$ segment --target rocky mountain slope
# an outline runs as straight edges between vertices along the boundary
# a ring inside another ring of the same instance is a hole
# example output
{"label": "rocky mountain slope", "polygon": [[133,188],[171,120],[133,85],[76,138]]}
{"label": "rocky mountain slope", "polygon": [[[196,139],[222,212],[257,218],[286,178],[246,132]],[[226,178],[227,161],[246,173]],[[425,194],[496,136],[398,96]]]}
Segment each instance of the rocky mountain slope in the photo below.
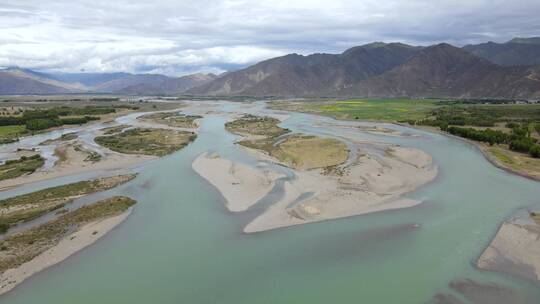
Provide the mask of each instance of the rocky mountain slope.
{"label": "rocky mountain slope", "polygon": [[339,91],[339,95],[370,96],[378,96],[391,97],[395,96],[452,97],[494,97],[517,98],[540,97],[540,67],[517,66],[509,67],[501,66],[467,52],[462,49],[446,44],[439,44],[422,50],[401,65],[380,75],[360,82],[354,86]]}
{"label": "rocky mountain slope", "polygon": [[534,38],[516,38],[504,43],[499,43],[489,42],[476,45],[467,45],[462,49],[489,60],[494,63],[505,66],[526,65],[540,65],[540,37]]}
{"label": "rocky mountain slope", "polygon": [[315,54],[307,56],[292,54],[264,61],[244,69],[229,73],[207,84],[188,91],[192,94],[213,95],[252,95],[256,96],[271,95],[315,95],[331,93],[338,89],[345,88],[369,77],[380,74],[402,63],[421,48],[398,43],[387,44],[383,43],[374,43],[350,49],[341,54]]}

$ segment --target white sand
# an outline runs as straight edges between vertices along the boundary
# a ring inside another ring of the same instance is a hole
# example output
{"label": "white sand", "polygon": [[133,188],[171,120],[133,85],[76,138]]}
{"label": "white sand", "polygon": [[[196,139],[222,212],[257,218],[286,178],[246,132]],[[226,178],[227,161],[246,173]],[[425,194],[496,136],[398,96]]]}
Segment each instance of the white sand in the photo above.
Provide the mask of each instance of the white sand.
{"label": "white sand", "polygon": [[478,268],[509,273],[533,280],[540,281],[540,225],[532,223],[528,224],[518,223],[511,219],[510,221],[504,222],[489,246],[480,257],[477,263]]}
{"label": "white sand", "polygon": [[246,210],[271,191],[280,175],[272,171],[251,167],[247,165],[234,163],[231,161],[220,157],[216,155],[209,155],[205,152],[193,162],[192,166],[195,171],[218,189],[226,200],[226,207],[233,212],[237,212]]}
{"label": "white sand", "polygon": [[[286,183],[284,198],[250,223],[243,229],[247,233],[256,232],[299,224],[371,213],[380,211],[411,207],[417,205],[422,202],[414,200],[399,198],[404,194],[412,191],[434,179],[437,174],[437,169],[432,164],[432,160],[430,156],[419,150],[407,148],[393,147],[392,154],[380,159],[366,155],[359,157],[358,161],[347,168],[348,172],[341,176],[329,176],[321,174],[319,170],[303,171],[296,171],[297,177],[294,181]],[[291,206],[300,195],[307,192],[312,192],[312,196]]]}
{"label": "white sand", "polygon": [[[0,295],[5,293],[11,290],[26,279],[34,274],[58,263],[66,259],[70,256],[95,242],[126,219],[131,212],[131,208],[129,210],[119,215],[84,225],[77,231],[67,236],[63,239],[55,246],[39,255],[30,261],[23,264],[17,268],[8,270],[0,275]],[[93,233],[97,231],[97,235]]]}

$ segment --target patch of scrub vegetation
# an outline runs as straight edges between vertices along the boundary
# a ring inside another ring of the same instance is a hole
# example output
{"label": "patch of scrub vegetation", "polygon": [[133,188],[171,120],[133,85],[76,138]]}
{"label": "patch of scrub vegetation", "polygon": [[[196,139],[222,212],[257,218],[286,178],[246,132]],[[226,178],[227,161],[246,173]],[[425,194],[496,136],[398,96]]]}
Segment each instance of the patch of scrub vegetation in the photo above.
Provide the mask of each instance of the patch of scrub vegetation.
{"label": "patch of scrub vegetation", "polygon": [[14,160],[7,160],[4,164],[0,165],[0,180],[12,179],[26,174],[31,174],[44,165],[45,159],[38,154],[31,156],[22,156],[21,158]]}
{"label": "patch of scrub vegetation", "polygon": [[540,145],[536,129],[537,125],[540,120],[540,105],[456,105],[446,106],[436,110],[432,113],[431,117],[409,123],[413,124],[433,126],[438,127],[442,130],[458,136],[481,142],[487,143],[491,145],[503,145],[513,151],[528,154],[534,158],[540,158]]}
{"label": "patch of scrub vegetation", "polygon": [[371,99],[358,99],[331,101],[282,102],[278,101],[269,103],[270,107],[276,109],[305,112],[329,116],[340,119],[354,119],[365,120],[388,121],[392,122],[413,119],[422,119],[433,110],[439,106],[437,100],[429,99],[408,99],[404,98],[398,99]]}
{"label": "patch of scrub vegetation", "polygon": [[517,152],[512,151],[507,148],[498,145],[490,146],[486,145],[485,149],[492,157],[499,164],[511,170],[516,172],[523,173],[534,178],[540,179],[540,159],[530,157],[525,154]]}
{"label": "patch of scrub vegetation", "polygon": [[98,221],[119,215],[125,212],[137,202],[127,197],[117,196],[84,206],[74,211],[63,214],[56,219],[36,227],[8,237],[0,243],[0,274],[9,269],[15,268],[33,259],[37,256],[58,244],[64,238],[77,231],[86,224]]}
{"label": "patch of scrub vegetation", "polygon": [[156,113],[145,115],[138,119],[150,121],[156,123],[166,125],[171,127],[182,128],[193,129],[197,128],[196,120],[204,117],[197,115],[187,115],[182,113],[174,112],[168,112],[164,113]]}
{"label": "patch of scrub vegetation", "polygon": [[38,144],[40,145],[49,145],[62,141],[70,141],[78,138],[78,136],[76,133],[72,132],[71,133],[67,133],[63,134],[59,137],[54,139],[48,139]]}
{"label": "patch of scrub vegetation", "polygon": [[488,148],[488,150],[491,154],[492,155],[496,157],[496,159],[497,159],[504,164],[509,165],[514,165],[515,163],[511,156],[503,150],[498,148],[492,147]]}
{"label": "patch of scrub vegetation", "polygon": [[72,132],[73,133],[68,133],[61,135],[60,140],[64,141],[68,141],[73,140],[79,137],[78,136],[77,134]]}
{"label": "patch of scrub vegetation", "polygon": [[256,135],[270,137],[276,137],[291,132],[287,129],[285,129],[278,126],[280,122],[278,119],[266,116],[264,117],[247,114],[242,117],[242,118],[226,123],[225,127],[229,132],[240,135]]}
{"label": "patch of scrub vegetation", "polygon": [[66,204],[70,203],[76,198],[93,193],[107,190],[125,183],[135,178],[137,174],[123,175],[108,177],[85,181],[54,187],[6,199],[0,201],[0,226],[7,229],[21,223],[27,222],[55,210],[63,208]]}
{"label": "patch of scrub vegetation", "polygon": [[28,132],[25,127],[26,126],[18,125],[6,125],[4,126],[0,126],[0,144],[5,144],[14,142],[18,141],[18,138],[24,135],[28,134]]}
{"label": "patch of scrub vegetation", "polygon": [[324,138],[308,135],[297,134],[289,136],[284,140],[276,145],[271,151],[271,155],[295,168],[306,169],[333,167],[343,163],[347,160],[349,151],[346,145],[342,142],[338,140],[329,138]]}
{"label": "patch of scrub vegetation", "polygon": [[118,134],[106,136],[100,136],[95,138],[96,142],[101,145],[119,153],[151,155],[158,156],[162,156],[170,154],[184,147],[197,138],[196,134],[192,132],[162,129],[144,128],[134,128]]}
{"label": "patch of scrub vegetation", "polygon": [[11,112],[6,115],[0,115],[0,143],[6,143],[16,141],[19,136],[26,135],[64,125],[79,125],[87,123],[91,121],[101,119],[104,115],[116,113],[118,109],[124,110],[125,109],[134,110],[139,108],[133,107],[109,106],[88,106],[82,107],[61,106],[49,108],[30,108],[22,109],[16,112]]}
{"label": "patch of scrub vegetation", "polygon": [[102,156],[98,153],[94,151],[88,149],[79,144],[75,145],[73,145],[73,149],[78,152],[82,152],[82,153],[86,154],[86,159],[85,157],[84,161],[89,162],[97,162],[101,160],[102,158]]}
{"label": "patch of scrub vegetation", "polygon": [[116,126],[108,127],[101,129],[104,135],[110,135],[121,132],[122,131],[131,126],[124,124]]}

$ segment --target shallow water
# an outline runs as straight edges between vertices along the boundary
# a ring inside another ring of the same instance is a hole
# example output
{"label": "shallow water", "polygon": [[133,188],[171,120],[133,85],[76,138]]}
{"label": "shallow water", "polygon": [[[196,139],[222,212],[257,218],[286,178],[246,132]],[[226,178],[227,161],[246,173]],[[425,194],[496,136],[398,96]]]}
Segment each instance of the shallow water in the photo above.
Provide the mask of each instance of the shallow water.
{"label": "shallow water", "polygon": [[[380,125],[417,136],[399,137],[374,134],[353,129],[334,128],[330,124],[358,125],[362,123],[344,122],[294,112],[282,125],[293,130],[337,137],[345,135],[421,148],[433,156],[440,172],[437,180],[406,197],[421,199],[425,202],[416,207],[305,225],[248,235],[241,232],[249,216],[227,212],[220,194],[190,169],[192,161],[203,152],[214,151],[233,159],[255,164],[255,160],[232,143],[237,137],[225,131],[223,125],[227,119],[222,115],[207,115],[202,122],[198,139],[183,150],[141,167],[139,176],[132,182],[114,189],[113,194],[128,194],[139,201],[128,220],[95,244],[57,265],[34,276],[0,299],[0,303],[18,304],[49,303],[131,303],[422,303],[429,302],[436,293],[452,293],[448,286],[451,281],[470,279],[482,284],[493,283],[510,288],[534,300],[540,298],[540,288],[530,282],[491,272],[479,271],[473,265],[498,228],[502,220],[517,209],[540,203],[540,184],[505,172],[489,164],[475,147],[455,139],[394,125]],[[262,112],[263,103],[249,105],[223,102],[218,109],[225,111]],[[26,187],[1,193],[1,197],[29,191],[33,187]],[[40,183],[40,188],[68,181],[69,177]]]}

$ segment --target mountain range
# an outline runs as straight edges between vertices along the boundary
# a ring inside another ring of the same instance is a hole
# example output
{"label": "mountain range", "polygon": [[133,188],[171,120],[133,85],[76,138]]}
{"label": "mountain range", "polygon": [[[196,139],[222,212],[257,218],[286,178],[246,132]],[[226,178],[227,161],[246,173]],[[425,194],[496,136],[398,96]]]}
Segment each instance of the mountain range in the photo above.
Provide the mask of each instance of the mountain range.
{"label": "mountain range", "polygon": [[313,54],[307,56],[292,54],[266,60],[240,70],[225,73],[219,76],[212,74],[196,74],[175,78],[157,74],[97,73],[50,74],[15,68],[0,70],[0,94],[49,94],[95,92],[134,95],[178,95],[243,96],[321,96],[396,97],[400,96],[423,97],[453,97],[474,98],[479,97],[502,98],[540,98],[540,38],[516,38],[504,43],[489,42],[460,48],[444,43],[426,47],[412,46],[400,43],[387,43],[377,42],[351,48],[340,54]]}
{"label": "mountain range", "polygon": [[28,69],[14,67],[0,70],[0,95],[54,94],[83,93],[102,93],[125,94],[167,94],[171,95],[184,93],[185,91],[194,87],[202,85],[218,77],[213,74],[194,74],[176,78],[157,74],[104,73],[72,73],[52,74],[36,72]]}

